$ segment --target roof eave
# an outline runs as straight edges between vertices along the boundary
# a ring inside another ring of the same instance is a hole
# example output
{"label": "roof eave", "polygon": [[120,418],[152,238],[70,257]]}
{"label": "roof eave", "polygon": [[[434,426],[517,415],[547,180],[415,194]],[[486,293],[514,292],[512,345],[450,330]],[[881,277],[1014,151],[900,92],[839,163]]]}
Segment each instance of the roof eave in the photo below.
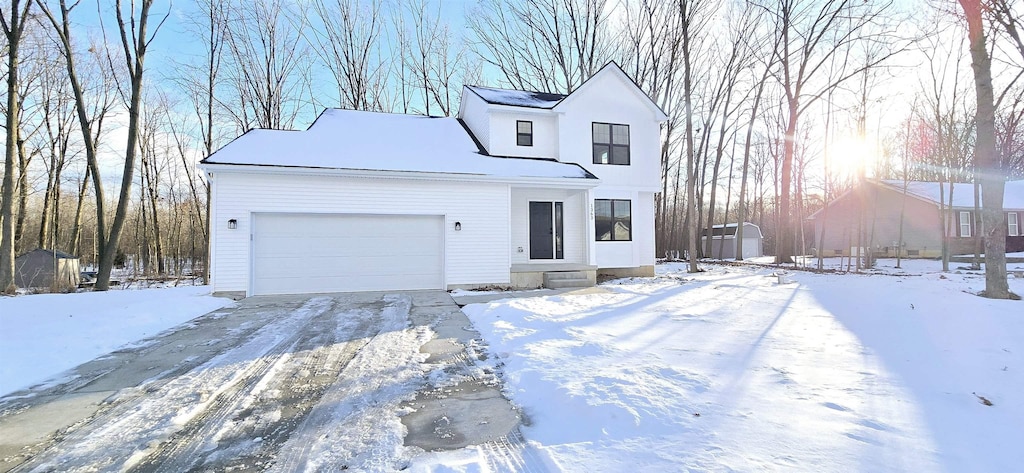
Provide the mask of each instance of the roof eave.
{"label": "roof eave", "polygon": [[222,171],[245,173],[268,174],[323,175],[369,178],[481,182],[516,184],[541,184],[554,187],[586,189],[596,187],[601,183],[600,179],[586,171],[586,177],[503,176],[480,174],[412,171],[398,171],[296,166],[266,165],[216,163],[203,163],[197,166],[209,175]]}

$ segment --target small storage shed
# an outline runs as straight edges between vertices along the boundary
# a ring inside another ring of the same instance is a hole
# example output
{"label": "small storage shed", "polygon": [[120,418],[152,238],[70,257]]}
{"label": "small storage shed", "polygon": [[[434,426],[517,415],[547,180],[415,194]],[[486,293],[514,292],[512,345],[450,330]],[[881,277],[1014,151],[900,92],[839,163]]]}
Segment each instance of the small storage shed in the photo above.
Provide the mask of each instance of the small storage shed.
{"label": "small storage shed", "polygon": [[[742,257],[746,258],[763,256],[763,236],[758,226],[749,222],[743,222],[743,242],[737,241],[736,235],[738,227],[737,223],[716,225],[712,226],[712,254],[704,256],[711,258],[719,258],[720,253],[722,259],[732,259],[737,257],[738,251],[742,251]],[[707,248],[707,229],[703,229],[702,234],[702,248]]]}
{"label": "small storage shed", "polygon": [[51,288],[55,290],[69,290],[77,287],[80,279],[79,266],[79,259],[72,255],[58,251],[42,249],[34,249],[15,258],[15,285],[24,288]]}

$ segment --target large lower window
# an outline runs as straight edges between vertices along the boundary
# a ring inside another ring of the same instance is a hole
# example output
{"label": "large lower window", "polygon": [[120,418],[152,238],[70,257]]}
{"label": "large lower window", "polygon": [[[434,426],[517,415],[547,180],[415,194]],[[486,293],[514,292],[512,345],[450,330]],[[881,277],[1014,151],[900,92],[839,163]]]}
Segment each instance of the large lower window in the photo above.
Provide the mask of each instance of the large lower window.
{"label": "large lower window", "polygon": [[630,165],[629,134],[629,125],[593,122],[593,164],[603,164]]}
{"label": "large lower window", "polygon": [[596,241],[631,241],[631,200],[596,199],[595,204],[595,225]]}
{"label": "large lower window", "polygon": [[1020,234],[1018,218],[1018,214],[1015,212],[1011,212],[1007,214],[1008,236],[1019,236]]}
{"label": "large lower window", "polygon": [[959,211],[959,217],[960,237],[972,237],[971,228],[972,228],[971,221],[971,212],[967,211]]}

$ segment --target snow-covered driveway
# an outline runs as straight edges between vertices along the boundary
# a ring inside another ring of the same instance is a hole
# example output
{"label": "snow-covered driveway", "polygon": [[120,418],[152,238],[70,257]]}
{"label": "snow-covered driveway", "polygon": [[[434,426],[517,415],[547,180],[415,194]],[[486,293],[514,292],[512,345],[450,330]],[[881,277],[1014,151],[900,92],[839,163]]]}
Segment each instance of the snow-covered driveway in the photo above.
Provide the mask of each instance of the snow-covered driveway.
{"label": "snow-covered driveway", "polygon": [[299,470],[338,471],[352,466],[383,470],[400,469],[408,456],[398,411],[424,384],[426,355],[418,350],[433,336],[429,326],[410,324],[411,295],[343,294],[307,297],[256,297],[242,300],[237,308],[220,310],[199,318],[177,330],[80,366],[67,381],[52,387],[16,393],[0,402],[1,434],[4,445],[22,444],[22,449],[2,452],[1,471],[15,466],[17,471],[154,471]]}

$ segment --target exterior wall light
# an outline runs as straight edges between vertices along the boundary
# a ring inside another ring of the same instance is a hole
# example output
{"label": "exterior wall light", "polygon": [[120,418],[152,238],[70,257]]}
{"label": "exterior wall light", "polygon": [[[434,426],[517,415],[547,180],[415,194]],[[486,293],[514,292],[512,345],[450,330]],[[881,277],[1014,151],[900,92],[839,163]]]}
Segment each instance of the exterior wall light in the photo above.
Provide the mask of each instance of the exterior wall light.
{"label": "exterior wall light", "polygon": [[454,227],[455,231],[461,231],[462,227],[461,222],[455,222],[455,223]]}
{"label": "exterior wall light", "polygon": [[228,229],[232,229],[232,230],[237,228],[237,219],[229,219],[228,222]]}

